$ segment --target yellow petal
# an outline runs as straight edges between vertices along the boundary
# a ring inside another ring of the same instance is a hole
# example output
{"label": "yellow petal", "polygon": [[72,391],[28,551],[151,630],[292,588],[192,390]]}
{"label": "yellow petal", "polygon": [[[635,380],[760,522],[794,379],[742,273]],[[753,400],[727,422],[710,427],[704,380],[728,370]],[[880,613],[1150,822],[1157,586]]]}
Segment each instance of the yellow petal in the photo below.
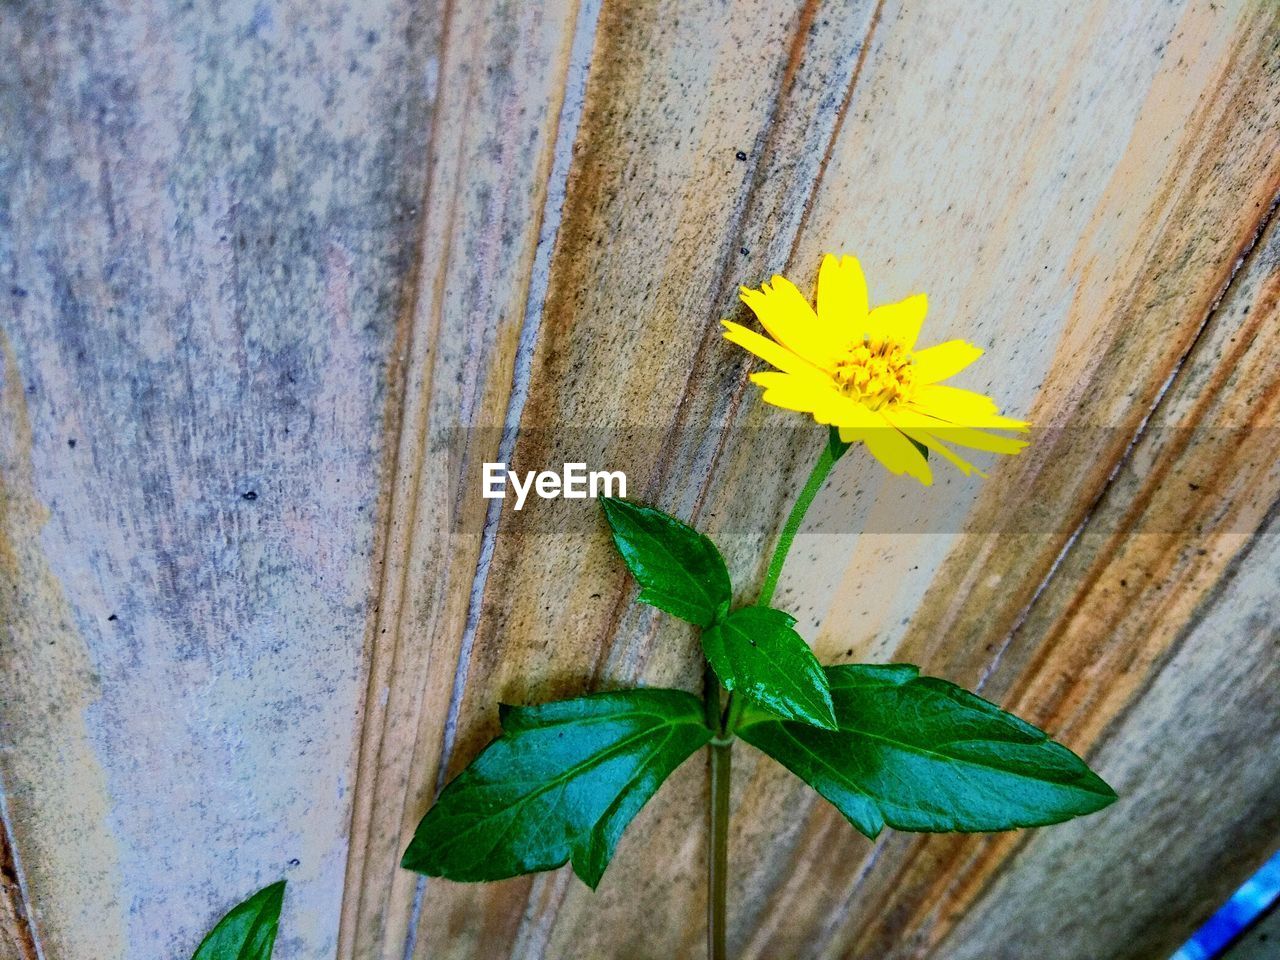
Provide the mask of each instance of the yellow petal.
{"label": "yellow petal", "polygon": [[1027,422],[1001,416],[995,403],[987,396],[959,388],[930,383],[917,389],[910,405],[916,411],[956,425],[983,428],[1025,431],[1030,427]]}
{"label": "yellow petal", "polygon": [[949,442],[974,449],[1006,455],[1015,455],[1028,445],[1028,441],[991,434],[972,428],[939,423],[936,428],[932,428],[930,432]]}
{"label": "yellow petal", "polygon": [[784,372],[770,371],[760,371],[749,375],[750,381],[767,389],[775,388],[782,389],[786,388],[796,380],[791,375]]}
{"label": "yellow petal", "polygon": [[829,382],[827,376],[812,365],[783,346],[749,329],[731,321],[726,320],[721,322],[725,328],[724,338],[740,346],[769,363],[779,370],[819,382]]}
{"label": "yellow petal", "polygon": [[752,374],[750,378],[753,382],[765,388],[761,398],[766,402],[783,409],[814,414],[825,407],[831,397],[838,397],[829,380],[825,386],[804,377],[798,377],[791,374],[766,371]]}
{"label": "yellow petal", "polygon": [[811,414],[817,423],[853,429],[883,428],[881,420],[862,404],[840,393],[833,383],[815,384],[809,380],[775,372],[761,372],[752,375],[750,379],[766,389],[761,399],[780,408]]}
{"label": "yellow petal", "polygon": [[868,312],[868,296],[864,274],[857,259],[848,255],[838,258],[830,253],[823,258],[819,271],[817,299],[819,317],[824,328],[830,333],[838,334],[842,340],[860,340],[865,331],[865,322]]}
{"label": "yellow petal", "polygon": [[873,341],[889,340],[911,351],[914,347],[927,311],[927,296],[923,294],[916,294],[898,302],[879,306],[869,312],[867,324],[867,333]]}
{"label": "yellow petal", "polygon": [[867,407],[856,401],[833,390],[825,399],[824,405],[814,413],[815,419],[820,423],[839,427],[843,429],[863,429],[878,427],[878,418]]}
{"label": "yellow petal", "polygon": [[839,407],[832,406],[830,425],[837,427],[842,440],[848,443],[861,442],[867,432],[884,428],[882,418],[865,406],[842,395],[840,399],[845,402]]}
{"label": "yellow petal", "polygon": [[973,464],[959,456],[930,432],[930,423],[937,427],[937,421],[906,410],[898,409],[884,412],[885,417],[908,437],[948,460],[965,474],[975,473],[979,476],[985,478],[987,474],[976,468]]}
{"label": "yellow petal", "polygon": [[783,277],[775,275],[770,283],[765,283],[760,289],[740,288],[740,297],[756,315],[760,322],[774,339],[811,363],[825,370],[833,369],[834,354],[842,344],[826,336],[813,309],[794,284]]}
{"label": "yellow petal", "polygon": [[881,417],[879,427],[863,431],[862,438],[871,453],[891,472],[898,475],[906,473],[914,477],[927,486],[932,484],[932,473],[925,458],[905,436]]}
{"label": "yellow petal", "polygon": [[973,473],[984,479],[988,477],[987,473],[979,469],[968,461],[962,458],[935,437],[926,432],[907,430],[906,434],[930,450],[945,458],[959,469],[966,475]]}
{"label": "yellow petal", "polygon": [[969,365],[985,352],[980,348],[961,340],[953,340],[918,351],[914,354],[913,361],[916,383],[923,385],[932,384],[950,377]]}

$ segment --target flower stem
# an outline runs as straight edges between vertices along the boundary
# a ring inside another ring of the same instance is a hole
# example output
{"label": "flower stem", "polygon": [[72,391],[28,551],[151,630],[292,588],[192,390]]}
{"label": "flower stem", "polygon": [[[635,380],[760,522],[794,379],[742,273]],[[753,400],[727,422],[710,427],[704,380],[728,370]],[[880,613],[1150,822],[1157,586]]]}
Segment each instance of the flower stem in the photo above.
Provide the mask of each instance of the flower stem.
{"label": "flower stem", "polygon": [[756,604],[762,606],[768,605],[772,598],[786,558],[807,511],[824,481],[838,458],[838,453],[833,453],[831,444],[825,445],[787,519],[773,553]]}
{"label": "flower stem", "polygon": [[709,809],[710,829],[710,848],[708,862],[708,903],[707,951],[709,960],[726,960],[727,873],[728,831],[732,742],[729,738],[716,738],[709,748],[710,805]]}
{"label": "flower stem", "polygon": [[[726,925],[728,833],[732,742],[743,705],[731,692],[722,712],[721,707],[721,685],[708,663],[704,676],[704,703],[707,724],[716,734],[709,745],[708,768],[709,777],[708,812],[710,847],[708,858],[707,935],[707,960],[726,960]],[[787,519],[772,556],[756,604],[762,606],[770,603],[787,555],[806,513],[826,477],[846,447],[838,443],[838,435],[833,434],[832,441],[825,445]]]}

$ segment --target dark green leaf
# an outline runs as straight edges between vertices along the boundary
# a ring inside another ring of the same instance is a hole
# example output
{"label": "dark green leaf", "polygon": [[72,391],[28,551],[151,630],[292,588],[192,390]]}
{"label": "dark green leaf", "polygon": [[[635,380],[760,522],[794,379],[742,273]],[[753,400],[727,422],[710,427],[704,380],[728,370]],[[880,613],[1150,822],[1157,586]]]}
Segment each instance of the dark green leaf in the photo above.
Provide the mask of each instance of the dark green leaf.
{"label": "dark green leaf", "polygon": [[615,498],[605,498],[601,501],[618,550],[642,588],[638,599],[701,627],[708,627],[729,608],[732,589],[725,563],[712,541],[684,523],[658,510]]}
{"label": "dark green leaf", "polygon": [[792,628],[796,620],[784,611],[755,606],[738,609],[701,635],[704,653],[723,685],[780,716],[829,729],[836,727],[832,702],[824,672],[803,638]]}
{"label": "dark green leaf", "polygon": [[276,937],[286,882],[282,880],[267,886],[236,906],[221,919],[206,936],[194,954],[192,960],[270,960]]}
{"label": "dark green leaf", "polygon": [[559,867],[570,859],[575,873],[593,889],[598,883],[627,824],[676,767],[710,739],[701,701],[687,692],[645,689],[599,694],[532,707],[507,707],[502,710],[503,734],[446,787],[422,821],[404,855],[401,865],[416,872],[463,881],[488,881]]}
{"label": "dark green leaf", "polygon": [[993,831],[1054,823],[1101,809],[1117,799],[1115,793],[1080,758],[1036,728],[955,685],[937,678],[921,677],[911,665],[850,665],[826,668],[839,729],[831,733],[804,724],[777,720],[757,711],[743,719],[737,734],[798,774],[838,808],[855,827],[872,838],[886,825],[909,831]]}

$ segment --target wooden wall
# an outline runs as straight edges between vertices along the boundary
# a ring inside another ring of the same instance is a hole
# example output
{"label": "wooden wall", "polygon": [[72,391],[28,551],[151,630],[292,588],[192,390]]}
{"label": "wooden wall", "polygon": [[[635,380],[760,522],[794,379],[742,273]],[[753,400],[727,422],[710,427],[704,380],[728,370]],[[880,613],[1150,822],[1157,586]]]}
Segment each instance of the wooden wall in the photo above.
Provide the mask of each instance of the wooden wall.
{"label": "wooden wall", "polygon": [[157,960],[188,955],[212,919],[261,884],[288,877],[280,959],[697,957],[702,946],[703,767],[688,763],[639,817],[594,895],[564,871],[482,887],[420,880],[395,864],[431,796],[496,730],[496,705],[634,683],[698,687],[698,654],[687,628],[641,607],[587,502],[561,529],[478,496],[477,465],[502,458],[526,469],[560,464],[569,450],[628,473],[631,494],[683,515],[724,540],[735,577],[749,587],[821,435],[758,403],[743,354],[719,340],[719,318],[744,314],[734,290],[778,271],[810,284],[824,251],[857,252],[879,301],[928,290],[932,332],[989,348],[964,381],[1037,423],[1033,447],[980,481],[947,474],[926,491],[854,453],[841,462],[787,566],[779,592],[825,661],[909,659],[1024,714],[1088,757],[1123,797],[1103,814],[1058,828],[987,837],[860,836],[787,773],[737,749],[730,948],[737,958],[843,957],[885,960],[1160,960],[1280,842],[1280,361],[1280,6],[1269,0],[695,0],[234,0],[180,4],[6,0],[0,12],[0,550],[0,960]]}

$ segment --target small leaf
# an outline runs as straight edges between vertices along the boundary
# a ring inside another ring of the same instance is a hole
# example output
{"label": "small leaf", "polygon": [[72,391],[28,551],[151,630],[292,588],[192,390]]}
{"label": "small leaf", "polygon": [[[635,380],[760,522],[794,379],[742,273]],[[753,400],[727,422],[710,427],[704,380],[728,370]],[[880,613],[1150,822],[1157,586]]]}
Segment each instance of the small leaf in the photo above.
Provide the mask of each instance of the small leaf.
{"label": "small leaf", "polygon": [[738,609],[702,634],[703,651],[723,685],[783,718],[796,720],[833,730],[836,724],[826,676],[804,639],[793,628],[795,619],[784,611],[755,606]]}
{"label": "small leaf", "polygon": [[403,868],[460,881],[488,881],[556,868],[571,860],[575,874],[595,889],[626,826],[675,768],[710,739],[700,699],[679,690],[644,689],[598,694],[532,707],[508,707],[502,712],[503,735],[488,746],[444,791],[421,821],[402,859]]}
{"label": "small leaf", "polygon": [[602,498],[603,507],[619,552],[642,588],[637,599],[704,628],[708,627],[726,610],[731,600],[732,588],[723,558],[711,540],[684,523],[658,510],[615,498]]}
{"label": "small leaf", "polygon": [[913,438],[908,436],[907,439],[918,451],[925,460],[927,462],[929,458],[929,451],[926,446]]}
{"label": "small leaf", "polygon": [[754,713],[744,717],[736,733],[793,771],[832,803],[862,833],[874,838],[885,825],[908,831],[995,831],[1054,823],[1099,810],[1116,800],[1116,794],[1080,758],[1033,726],[953,684],[936,678],[920,677],[916,666],[849,665],[826,668],[839,729],[831,732]]}
{"label": "small leaf", "polygon": [[281,880],[262,889],[233,908],[212,928],[193,955],[192,960],[270,960],[276,937],[286,882]]}

